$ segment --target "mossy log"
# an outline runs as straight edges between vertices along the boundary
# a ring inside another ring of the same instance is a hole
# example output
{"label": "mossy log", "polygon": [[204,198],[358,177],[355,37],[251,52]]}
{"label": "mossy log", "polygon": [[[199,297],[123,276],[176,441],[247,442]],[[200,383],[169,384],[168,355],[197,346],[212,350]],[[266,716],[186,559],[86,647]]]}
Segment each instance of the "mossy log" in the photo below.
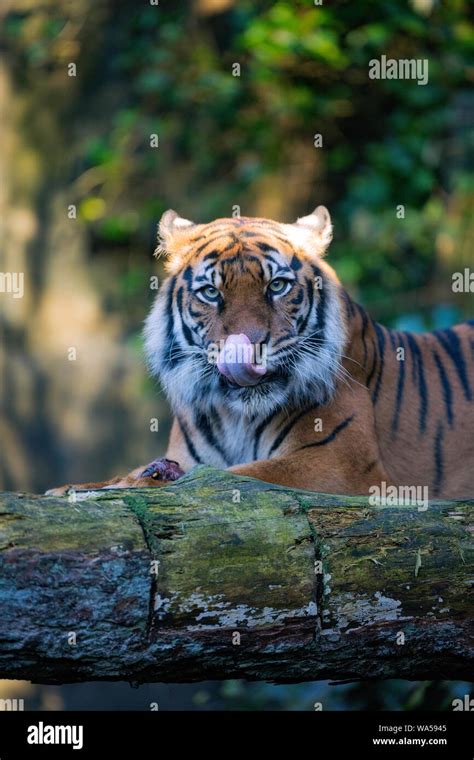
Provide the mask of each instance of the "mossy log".
{"label": "mossy log", "polygon": [[154,489],[78,492],[66,498],[3,493],[0,499],[0,677],[54,683],[94,680],[164,681],[171,682],[242,677],[282,682],[327,679],[389,678],[433,678],[474,680],[474,557],[473,524],[474,502],[432,502],[426,510],[414,507],[374,507],[363,497],[339,497],[283,488],[200,466],[173,485]]}

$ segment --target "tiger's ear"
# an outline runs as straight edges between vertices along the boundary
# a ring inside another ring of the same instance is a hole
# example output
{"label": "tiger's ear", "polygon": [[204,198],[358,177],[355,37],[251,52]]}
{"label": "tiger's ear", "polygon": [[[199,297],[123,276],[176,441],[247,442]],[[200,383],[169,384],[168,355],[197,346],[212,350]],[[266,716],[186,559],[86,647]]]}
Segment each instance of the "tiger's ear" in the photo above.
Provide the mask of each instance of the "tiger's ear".
{"label": "tiger's ear", "polygon": [[158,246],[155,252],[155,256],[161,253],[173,254],[173,241],[175,237],[179,237],[180,233],[191,230],[195,226],[193,222],[187,219],[180,217],[175,211],[170,209],[163,214],[158,226]]}
{"label": "tiger's ear", "polygon": [[331,218],[329,212],[325,206],[319,205],[311,214],[297,219],[296,226],[307,231],[312,242],[319,244],[320,250],[318,251],[321,255],[329,245],[332,239],[332,227]]}

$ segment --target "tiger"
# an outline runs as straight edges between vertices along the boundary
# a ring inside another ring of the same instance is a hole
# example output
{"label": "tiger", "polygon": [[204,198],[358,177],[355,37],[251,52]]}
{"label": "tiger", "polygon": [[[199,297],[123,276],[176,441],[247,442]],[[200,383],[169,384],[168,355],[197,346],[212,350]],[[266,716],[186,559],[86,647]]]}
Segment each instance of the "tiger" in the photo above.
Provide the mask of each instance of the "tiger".
{"label": "tiger", "polygon": [[79,488],[162,486],[174,482],[197,465],[209,465],[283,487],[349,495],[368,495],[376,488],[426,487],[432,499],[468,498],[474,494],[474,320],[431,332],[417,333],[385,328],[350,296],[325,258],[334,233],[329,211],[321,205],[292,224],[255,217],[220,218],[209,223],[194,223],[169,209],[159,221],[157,254],[164,257],[166,274],[144,326],[146,358],[151,374],[158,377],[174,415],[166,456],[109,481],[54,488],[48,493],[59,494]]}

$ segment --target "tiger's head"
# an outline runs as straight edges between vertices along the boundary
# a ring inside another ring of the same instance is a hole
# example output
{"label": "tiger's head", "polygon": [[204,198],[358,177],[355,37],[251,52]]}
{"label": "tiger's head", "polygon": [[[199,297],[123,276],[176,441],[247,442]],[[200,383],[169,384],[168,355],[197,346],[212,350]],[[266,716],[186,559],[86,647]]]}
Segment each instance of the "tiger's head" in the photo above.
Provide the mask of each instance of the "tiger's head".
{"label": "tiger's head", "polygon": [[293,224],[278,223],[267,219],[242,217],[219,219],[207,224],[195,224],[170,210],[163,215],[159,227],[159,244],[157,252],[166,255],[166,269],[169,274],[160,289],[145,326],[146,351],[151,372],[158,375],[175,411],[190,405],[205,411],[222,404],[239,415],[265,416],[280,409],[325,402],[333,395],[345,339],[345,328],[341,311],[338,280],[333,270],[322,259],[332,238],[332,226],[327,208],[320,206]]}

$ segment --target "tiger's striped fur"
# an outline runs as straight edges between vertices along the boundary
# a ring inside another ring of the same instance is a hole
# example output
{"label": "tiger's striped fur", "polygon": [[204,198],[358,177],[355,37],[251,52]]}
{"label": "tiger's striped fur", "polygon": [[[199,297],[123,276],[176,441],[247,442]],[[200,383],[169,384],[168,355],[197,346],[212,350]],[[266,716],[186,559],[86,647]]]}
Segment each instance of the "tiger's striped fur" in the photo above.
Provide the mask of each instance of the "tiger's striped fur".
{"label": "tiger's striped fur", "polygon": [[[390,330],[372,321],[364,309],[351,299],[323,257],[333,234],[328,210],[322,207],[291,225],[258,218],[221,219],[198,226],[167,211],[160,224],[160,251],[166,253],[168,274],[145,325],[146,347],[151,372],[159,376],[175,415],[167,456],[179,462],[184,471],[201,462],[278,484],[328,492],[366,494],[374,484],[427,486],[431,497],[471,497],[474,491],[474,321],[431,333],[417,334]],[[259,383],[242,387],[227,380],[209,360],[209,347],[237,334],[245,334],[254,345],[267,348],[267,372]],[[116,486],[160,484],[143,475],[140,467],[125,478],[109,481]],[[269,290],[269,282],[287,280],[288,291],[277,297]]]}

